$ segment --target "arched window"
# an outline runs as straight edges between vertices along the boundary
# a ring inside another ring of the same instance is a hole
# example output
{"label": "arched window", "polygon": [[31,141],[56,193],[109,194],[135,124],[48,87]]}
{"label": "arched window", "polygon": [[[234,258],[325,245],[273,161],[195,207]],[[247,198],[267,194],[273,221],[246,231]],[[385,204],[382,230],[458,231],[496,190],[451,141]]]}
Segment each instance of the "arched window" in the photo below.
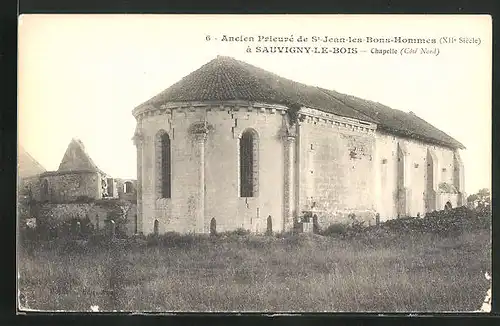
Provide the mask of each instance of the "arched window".
{"label": "arched window", "polygon": [[158,235],[159,233],[159,221],[156,219],[155,218],[154,225],[154,231],[153,229],[154,235]]}
{"label": "arched window", "polygon": [[132,182],[128,181],[127,180],[124,184],[124,193],[126,194],[133,193],[133,186]]}
{"label": "arched window", "polygon": [[210,224],[210,235],[216,235],[216,222],[215,218],[212,218]]}
{"label": "arched window", "polygon": [[273,230],[272,229],[272,217],[269,215],[267,219],[267,227],[266,232],[268,235],[272,235]]}
{"label": "arched window", "polygon": [[258,190],[258,140],[257,133],[252,130],[246,130],[242,135],[240,139],[240,197],[256,197]]}
{"label": "arched window", "polygon": [[157,135],[156,144],[156,160],[157,182],[157,194],[159,198],[171,198],[171,144],[169,135],[165,131],[161,130]]}
{"label": "arched window", "polygon": [[452,205],[450,201],[448,201],[445,205],[445,210],[449,210],[452,209]]}

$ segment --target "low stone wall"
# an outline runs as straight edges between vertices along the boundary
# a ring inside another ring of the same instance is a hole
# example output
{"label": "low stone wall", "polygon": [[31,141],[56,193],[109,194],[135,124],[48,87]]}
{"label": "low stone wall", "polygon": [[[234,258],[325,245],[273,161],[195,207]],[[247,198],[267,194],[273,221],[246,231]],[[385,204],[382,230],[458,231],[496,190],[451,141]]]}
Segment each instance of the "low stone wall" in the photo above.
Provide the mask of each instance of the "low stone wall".
{"label": "low stone wall", "polygon": [[303,211],[301,215],[303,219],[313,221],[315,215],[316,217],[315,219],[319,228],[326,228],[332,224],[350,224],[354,222],[364,222],[365,226],[376,225],[376,212],[371,210],[349,210],[339,211],[335,214],[319,210],[311,210],[309,211]]}
{"label": "low stone wall", "polygon": [[103,229],[105,226],[105,221],[107,218],[115,215],[122,209],[126,210],[126,219],[127,223],[125,225],[127,234],[131,235],[135,233],[135,227],[137,211],[136,203],[114,200],[101,200],[96,202],[86,203],[77,203],[55,204],[50,203],[38,204],[36,208],[32,210],[32,215],[39,220],[60,222],[75,219],[83,219],[88,217],[96,229]]}

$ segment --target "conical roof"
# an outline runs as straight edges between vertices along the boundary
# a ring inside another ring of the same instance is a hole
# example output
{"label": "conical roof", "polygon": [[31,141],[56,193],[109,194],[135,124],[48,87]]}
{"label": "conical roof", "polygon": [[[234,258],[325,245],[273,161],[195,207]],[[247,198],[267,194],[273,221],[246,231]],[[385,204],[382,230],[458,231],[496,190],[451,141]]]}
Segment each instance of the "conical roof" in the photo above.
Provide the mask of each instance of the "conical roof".
{"label": "conical roof", "polygon": [[58,172],[75,172],[79,171],[98,172],[102,173],[102,172],[93,161],[87,153],[83,144],[80,139],[73,138],[68,146],[68,147],[59,166]]}
{"label": "conical roof", "polygon": [[21,178],[25,178],[38,175],[46,171],[46,169],[35,159],[20,145],[18,148],[18,176]]}
{"label": "conical roof", "polygon": [[168,102],[221,101],[239,100],[253,102],[260,102],[272,104],[280,104],[290,107],[295,106],[308,107],[350,118],[376,123],[379,128],[387,132],[455,148],[465,148],[462,144],[434,126],[413,114],[393,109],[378,103],[314,86],[307,85],[284,78],[260,68],[230,57],[218,56],[157,95],[142,104],[138,108],[147,105],[158,107]]}

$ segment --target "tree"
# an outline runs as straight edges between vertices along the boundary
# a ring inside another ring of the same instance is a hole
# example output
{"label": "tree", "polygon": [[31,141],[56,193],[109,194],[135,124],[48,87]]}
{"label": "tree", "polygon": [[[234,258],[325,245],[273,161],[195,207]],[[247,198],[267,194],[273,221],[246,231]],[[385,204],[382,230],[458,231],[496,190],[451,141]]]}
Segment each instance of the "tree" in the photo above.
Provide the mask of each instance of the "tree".
{"label": "tree", "polygon": [[480,201],[489,201],[490,197],[490,190],[487,188],[482,188],[484,189],[480,189],[477,194],[479,198]]}
{"label": "tree", "polygon": [[477,207],[480,208],[487,206],[489,206],[491,198],[491,194],[489,189],[487,188],[481,188],[476,194],[472,194],[468,196],[467,200],[469,204],[477,204]]}
{"label": "tree", "polygon": [[467,197],[467,202],[469,203],[473,203],[477,201],[478,199],[479,201],[479,197],[478,194],[472,194]]}

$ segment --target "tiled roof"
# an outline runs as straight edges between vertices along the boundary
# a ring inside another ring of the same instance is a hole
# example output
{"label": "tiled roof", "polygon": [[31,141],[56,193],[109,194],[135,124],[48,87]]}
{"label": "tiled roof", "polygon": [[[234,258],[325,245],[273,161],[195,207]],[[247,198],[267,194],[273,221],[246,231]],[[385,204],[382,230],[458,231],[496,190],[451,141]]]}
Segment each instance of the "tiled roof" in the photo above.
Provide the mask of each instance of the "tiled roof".
{"label": "tiled roof", "polygon": [[328,89],[328,92],[343,102],[375,120],[378,125],[378,129],[390,133],[434,143],[455,148],[465,149],[464,145],[418,116],[411,112],[407,113],[399,110],[393,109],[379,103],[361,99],[353,96],[342,94]]}
{"label": "tiled roof", "polygon": [[282,77],[257,67],[230,57],[220,56],[209,62],[141,105],[148,105],[157,106],[169,102],[191,102],[240,100],[252,102],[262,102],[272,104],[281,104],[289,107],[294,106],[300,106],[312,108],[342,116],[361,120],[376,123],[378,128],[387,132],[455,148],[465,148],[462,144],[440,130],[413,114],[390,108],[381,104],[325,89],[296,82]]}

